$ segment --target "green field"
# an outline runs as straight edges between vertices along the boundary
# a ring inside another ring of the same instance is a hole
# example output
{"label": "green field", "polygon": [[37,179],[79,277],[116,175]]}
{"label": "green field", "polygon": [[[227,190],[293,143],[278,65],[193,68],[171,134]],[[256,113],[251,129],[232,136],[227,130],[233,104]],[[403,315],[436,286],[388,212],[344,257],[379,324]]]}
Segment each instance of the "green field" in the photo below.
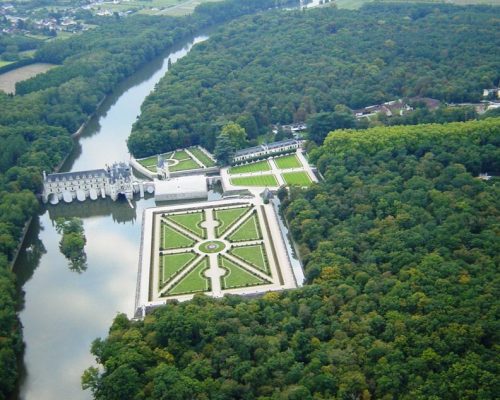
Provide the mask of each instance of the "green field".
{"label": "green field", "polygon": [[0,60],[0,67],[2,67],[13,63],[13,61],[8,61]]}
{"label": "green field", "polygon": [[269,273],[269,268],[264,248],[262,244],[257,245],[236,247],[231,250],[231,254],[247,262],[265,273]]}
{"label": "green field", "polygon": [[242,177],[231,178],[230,181],[232,185],[239,186],[249,186],[266,187],[271,186],[275,187],[278,186],[278,182],[274,175],[267,174],[265,175]]}
{"label": "green field", "polygon": [[249,207],[238,207],[234,208],[224,209],[219,210],[215,210],[215,219],[220,223],[216,228],[216,233],[219,238],[227,230],[243,215],[249,210]]}
{"label": "green field", "polygon": [[292,172],[284,173],[282,174],[283,178],[288,185],[297,186],[309,186],[311,182],[311,180],[307,174],[306,172]]}
{"label": "green field", "polygon": [[207,167],[212,167],[216,165],[216,163],[201,150],[197,147],[193,147],[188,149],[195,157]]}
{"label": "green field", "polygon": [[262,160],[264,161],[260,161],[253,163],[231,167],[228,172],[231,174],[249,173],[254,172],[262,172],[269,171],[272,169],[271,168],[268,161],[266,160]]}
{"label": "green field", "polygon": [[296,168],[302,167],[302,165],[300,161],[296,155],[294,154],[291,155],[275,158],[274,161],[276,163],[277,167],[281,169]]}
{"label": "green field", "polygon": [[202,238],[206,238],[206,230],[199,225],[204,221],[204,211],[198,211],[194,212],[172,215],[167,216],[166,219],[174,222],[188,230],[198,236]]}
{"label": "green field", "polygon": [[266,283],[263,279],[252,274],[241,267],[240,267],[224,257],[219,257],[219,266],[227,271],[225,276],[221,278],[221,285],[223,289],[227,289],[240,287],[260,285]]}
{"label": "green field", "polygon": [[196,256],[193,252],[173,254],[160,255],[160,287],[170,280],[176,273],[185,268],[189,263],[193,261]]}
{"label": "green field", "polygon": [[161,227],[162,233],[162,239],[161,241],[163,250],[187,247],[192,247],[195,242],[190,238],[181,233],[174,229],[164,223],[163,222]]}
{"label": "green field", "polygon": [[228,240],[233,241],[243,241],[256,240],[261,239],[261,235],[257,220],[257,216],[254,214],[246,221],[236,229],[234,233],[231,234],[228,238]]}
{"label": "green field", "polygon": [[167,292],[170,295],[174,295],[198,292],[208,291],[210,288],[209,279],[202,274],[209,268],[208,260],[206,256],[198,265],[175,285]]}

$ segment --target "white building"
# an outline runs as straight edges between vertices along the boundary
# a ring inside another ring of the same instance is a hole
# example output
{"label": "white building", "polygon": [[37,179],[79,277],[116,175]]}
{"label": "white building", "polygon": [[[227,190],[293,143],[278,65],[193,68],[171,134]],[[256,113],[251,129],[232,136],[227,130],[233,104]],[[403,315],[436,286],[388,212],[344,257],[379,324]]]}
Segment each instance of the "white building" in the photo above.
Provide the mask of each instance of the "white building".
{"label": "white building", "polygon": [[129,199],[133,198],[134,187],[133,187],[131,171],[129,165],[124,163],[116,163],[105,169],[100,169],[85,171],[48,174],[44,174],[42,200],[45,203],[57,204],[62,200],[69,203],[75,199],[82,201],[88,198],[95,200],[100,196],[104,198],[108,195],[114,202],[120,194]]}
{"label": "white building", "polygon": [[233,163],[236,163],[244,161],[249,161],[256,158],[260,158],[265,156],[269,156],[286,152],[291,152],[297,149],[301,146],[301,142],[297,140],[293,139],[288,139],[290,140],[285,140],[257,146],[245,149],[239,150],[236,152],[233,158]]}
{"label": "white building", "polygon": [[172,178],[165,180],[155,180],[155,201],[171,201],[193,199],[205,199],[208,197],[207,178],[203,175],[190,175],[182,177]]}

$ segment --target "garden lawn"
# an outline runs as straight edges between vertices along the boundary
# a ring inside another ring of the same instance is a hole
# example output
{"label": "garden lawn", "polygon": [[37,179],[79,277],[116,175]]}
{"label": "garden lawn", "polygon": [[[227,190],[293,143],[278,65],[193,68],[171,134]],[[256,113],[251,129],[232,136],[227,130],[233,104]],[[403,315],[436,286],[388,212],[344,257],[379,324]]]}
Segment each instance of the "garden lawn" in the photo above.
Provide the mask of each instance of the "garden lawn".
{"label": "garden lawn", "polygon": [[197,159],[205,165],[205,167],[212,167],[216,165],[216,163],[201,150],[197,147],[193,147],[188,149]]}
{"label": "garden lawn", "polygon": [[296,168],[302,167],[302,165],[300,161],[296,155],[292,154],[293,155],[289,155],[281,157],[275,158],[274,161],[279,169],[283,169]]}
{"label": "garden lawn", "polygon": [[173,172],[178,171],[194,169],[200,168],[200,167],[193,159],[189,158],[181,161],[177,164],[169,167],[169,170]]}
{"label": "garden lawn", "polygon": [[248,164],[236,166],[229,169],[229,174],[235,174],[255,172],[262,172],[269,171],[272,169],[271,168],[268,161],[267,160],[264,160],[260,161]]}
{"label": "garden lawn", "polygon": [[198,265],[175,285],[167,292],[169,295],[190,293],[207,291],[210,289],[209,280],[203,274],[209,267],[208,261],[208,257],[205,257]]}
{"label": "garden lawn", "polygon": [[228,238],[231,241],[243,241],[256,240],[261,239],[260,229],[259,229],[257,221],[257,216],[254,214],[246,221],[233,232]]}
{"label": "garden lawn", "polygon": [[223,289],[227,289],[239,287],[251,286],[260,285],[266,283],[263,279],[252,274],[224,257],[219,257],[219,264],[223,269],[228,270],[226,274],[221,280],[222,285],[221,285]]}
{"label": "garden lawn", "polygon": [[215,218],[219,223],[216,229],[218,238],[228,229],[243,215],[249,210],[249,207],[237,207],[233,208],[225,209],[215,210]]}
{"label": "garden lawn", "polygon": [[231,254],[247,262],[265,273],[269,273],[269,267],[267,262],[267,258],[265,255],[265,251],[262,244],[257,245],[236,247],[231,250]]}
{"label": "garden lawn", "polygon": [[201,238],[206,238],[206,230],[199,225],[204,221],[204,215],[203,211],[199,211],[195,212],[181,214],[171,215],[167,216],[166,219],[178,224]]}
{"label": "garden lawn", "polygon": [[160,287],[169,281],[175,275],[180,271],[186,267],[196,256],[196,254],[189,252],[190,253],[168,254],[164,255],[160,255],[160,266],[161,270],[160,279]]}
{"label": "garden lawn", "polygon": [[306,172],[300,171],[302,172],[292,172],[284,173],[282,174],[284,181],[285,179],[286,184],[293,186],[308,186],[311,184],[311,180]]}
{"label": "garden lawn", "polygon": [[235,186],[243,186],[272,187],[278,187],[278,181],[274,175],[267,174],[265,175],[254,176],[242,177],[236,177],[230,179],[231,184]]}
{"label": "garden lawn", "polygon": [[174,154],[173,158],[180,161],[188,159],[192,159],[191,158],[184,150],[178,150],[180,151],[175,151]]}
{"label": "garden lawn", "polygon": [[181,233],[162,222],[162,249],[172,249],[177,248],[192,247],[195,242],[190,238]]}

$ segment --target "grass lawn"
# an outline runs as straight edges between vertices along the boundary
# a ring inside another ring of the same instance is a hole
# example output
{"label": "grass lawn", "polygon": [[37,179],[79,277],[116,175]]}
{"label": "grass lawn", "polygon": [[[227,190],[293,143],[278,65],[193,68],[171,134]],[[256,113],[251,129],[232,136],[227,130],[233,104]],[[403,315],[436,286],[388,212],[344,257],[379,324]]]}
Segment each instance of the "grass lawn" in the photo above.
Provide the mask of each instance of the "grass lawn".
{"label": "grass lawn", "polygon": [[236,256],[254,266],[264,272],[269,274],[269,268],[263,245],[259,243],[259,245],[246,246],[236,247],[231,250],[231,254]]}
{"label": "grass lawn", "polygon": [[211,167],[216,165],[216,163],[201,150],[197,147],[191,147],[193,148],[189,148],[189,151],[201,162],[207,167]]}
{"label": "grass lawn", "polygon": [[311,180],[307,174],[306,172],[292,172],[284,173],[282,174],[283,178],[288,185],[297,186],[309,186],[311,182]]}
{"label": "grass lawn", "polygon": [[215,210],[215,218],[220,224],[216,227],[216,231],[217,237],[221,235],[235,223],[242,215],[246,213],[250,209],[247,207],[235,207],[237,208],[232,208],[219,210]]}
{"label": "grass lawn", "polygon": [[237,174],[242,173],[259,172],[269,171],[272,169],[271,168],[268,161],[267,160],[263,160],[258,162],[242,165],[237,166],[229,168],[229,174]]}
{"label": "grass lawn", "polygon": [[228,272],[221,280],[221,285],[223,289],[227,289],[239,287],[260,285],[266,283],[263,279],[252,274],[244,269],[233,263],[229,260],[224,257],[219,257],[219,265]]}
{"label": "grass lawn", "polygon": [[169,170],[173,172],[178,171],[194,169],[200,168],[200,167],[195,161],[190,158],[181,161],[177,164],[169,167]]}
{"label": "grass lawn", "polygon": [[209,279],[202,274],[209,268],[208,259],[206,256],[197,266],[175,285],[167,292],[169,295],[190,293],[197,292],[207,291],[210,290]]}
{"label": "grass lawn", "polygon": [[172,254],[160,255],[160,286],[163,286],[167,282],[179,271],[186,267],[196,256],[196,254],[190,252],[188,253]]}
{"label": "grass lawn", "polygon": [[281,157],[275,158],[274,161],[276,163],[277,167],[281,169],[294,168],[302,167],[302,165],[300,161],[296,155],[292,154],[293,155],[289,155]]}
{"label": "grass lawn", "polygon": [[156,154],[155,156],[153,156],[139,160],[137,160],[141,165],[147,168],[152,167],[156,167],[158,159]]}
{"label": "grass lawn", "polygon": [[190,238],[181,233],[167,225],[162,222],[162,241],[161,239],[162,245],[162,249],[170,249],[188,247],[192,247],[195,242]]}
{"label": "grass lawn", "polygon": [[12,61],[8,61],[0,60],[0,67],[2,67],[6,65],[12,64],[14,62]]}
{"label": "grass lawn", "polygon": [[206,238],[206,230],[200,226],[200,223],[204,221],[204,215],[203,211],[199,211],[195,212],[187,213],[182,214],[170,215],[165,218],[170,220],[202,238]]}
{"label": "grass lawn", "polygon": [[257,240],[261,238],[260,230],[257,223],[257,217],[255,214],[237,228],[235,232],[231,234],[228,238],[231,241],[240,241]]}
{"label": "grass lawn", "polygon": [[180,150],[174,152],[173,158],[180,161],[188,159],[192,159],[191,158],[184,150]]}
{"label": "grass lawn", "polygon": [[231,178],[230,181],[232,185],[239,186],[249,186],[266,187],[270,186],[274,187],[278,186],[278,182],[275,176],[270,174],[266,174],[264,175],[255,176],[241,177]]}

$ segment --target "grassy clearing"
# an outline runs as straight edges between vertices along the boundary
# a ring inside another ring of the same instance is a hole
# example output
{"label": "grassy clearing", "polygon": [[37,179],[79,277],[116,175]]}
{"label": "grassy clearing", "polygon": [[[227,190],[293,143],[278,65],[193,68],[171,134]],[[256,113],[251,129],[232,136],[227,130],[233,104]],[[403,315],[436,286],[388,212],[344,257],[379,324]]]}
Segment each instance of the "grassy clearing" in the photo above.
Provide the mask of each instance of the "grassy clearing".
{"label": "grassy clearing", "polygon": [[263,160],[258,162],[242,165],[237,166],[229,168],[229,174],[235,174],[255,172],[262,172],[269,171],[272,169],[271,168],[268,161],[267,160]]}
{"label": "grassy clearing", "polygon": [[8,61],[0,60],[0,67],[2,67],[13,63],[13,61]]}
{"label": "grassy clearing", "polygon": [[194,212],[181,214],[170,215],[165,218],[174,222],[188,230],[198,236],[202,238],[206,238],[206,229],[201,227],[200,225],[204,220],[204,215],[203,211]]}
{"label": "grassy clearing", "polygon": [[170,295],[174,295],[191,293],[198,292],[208,291],[210,288],[209,279],[204,276],[204,272],[209,268],[208,259],[206,256],[198,265],[167,292]]}
{"label": "grassy clearing", "polygon": [[281,169],[296,168],[302,167],[302,165],[300,161],[297,156],[295,154],[291,155],[275,158],[274,161],[276,163],[277,167]]}
{"label": "grassy clearing", "polygon": [[161,255],[160,258],[160,286],[162,286],[170,280],[174,276],[180,271],[185,268],[188,264],[192,262],[196,256],[196,254],[190,252],[188,253],[173,254]]}
{"label": "grassy clearing", "polygon": [[201,150],[197,147],[191,147],[193,148],[189,148],[189,151],[201,162],[207,167],[212,167],[216,165],[216,163]]}
{"label": "grassy clearing", "polygon": [[162,239],[161,241],[162,245],[162,249],[188,248],[193,246],[195,242],[190,238],[181,233],[167,225],[163,223],[161,228],[162,232]]}
{"label": "grassy clearing", "polygon": [[227,289],[240,287],[260,285],[266,283],[264,280],[252,274],[244,269],[233,263],[229,260],[224,257],[219,257],[219,265],[228,272],[221,280],[221,285],[223,289]]}
{"label": "grassy clearing", "polygon": [[228,238],[231,241],[241,241],[256,240],[261,239],[261,235],[257,220],[257,216],[254,214],[246,221],[239,227],[237,228],[235,232],[231,234]]}
{"label": "grassy clearing", "polygon": [[263,244],[258,245],[246,246],[236,247],[231,250],[231,254],[239,258],[262,271],[269,274],[269,267]]}
{"label": "grassy clearing", "polygon": [[270,174],[263,175],[255,176],[241,177],[231,178],[230,181],[232,185],[237,186],[247,186],[266,187],[270,187],[268,186],[274,187],[278,186],[278,182],[275,176]]}
{"label": "grassy clearing", "polygon": [[238,207],[232,208],[219,210],[215,210],[215,219],[220,223],[216,228],[216,233],[219,238],[224,232],[225,232],[241,217],[250,209],[247,207]]}
{"label": "grassy clearing", "polygon": [[283,178],[288,185],[295,186],[308,186],[311,184],[311,180],[306,172],[294,172],[284,173],[282,174]]}

